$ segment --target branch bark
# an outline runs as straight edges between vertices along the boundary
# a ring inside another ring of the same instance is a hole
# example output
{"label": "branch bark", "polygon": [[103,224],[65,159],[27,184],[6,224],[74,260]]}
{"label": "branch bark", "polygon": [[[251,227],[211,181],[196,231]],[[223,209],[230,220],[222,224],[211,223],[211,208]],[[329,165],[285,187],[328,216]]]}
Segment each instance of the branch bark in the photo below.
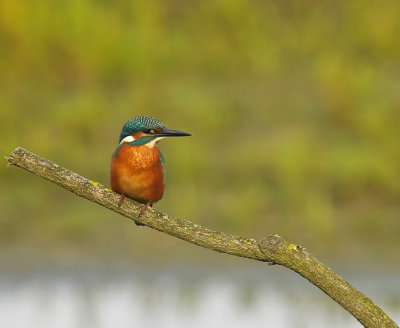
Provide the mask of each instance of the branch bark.
{"label": "branch bark", "polygon": [[46,179],[80,196],[97,203],[130,219],[149,227],[205,248],[232,255],[281,265],[298,273],[324,292],[351,314],[366,328],[398,327],[395,322],[370,299],[351,285],[312,255],[304,248],[298,245],[288,243],[278,235],[269,235],[260,240],[234,236],[226,233],[214,231],[186,220],[180,219],[152,209],[148,208],[143,216],[138,217],[141,205],[133,200],[125,199],[123,206],[119,209],[117,205],[120,195],[107,188],[101,184],[83,177],[46,159],[32,153],[18,146],[10,155],[8,159],[8,164],[22,168],[36,175]]}

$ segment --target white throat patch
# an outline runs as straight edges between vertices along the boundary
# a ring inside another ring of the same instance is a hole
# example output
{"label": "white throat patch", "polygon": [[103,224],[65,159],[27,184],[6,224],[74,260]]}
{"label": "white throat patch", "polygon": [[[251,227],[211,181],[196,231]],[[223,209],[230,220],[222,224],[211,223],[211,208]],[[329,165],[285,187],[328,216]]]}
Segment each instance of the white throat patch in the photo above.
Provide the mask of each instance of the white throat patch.
{"label": "white throat patch", "polygon": [[[146,144],[144,145],[150,148],[153,148],[156,143],[160,140],[166,138],[164,137],[157,137]],[[128,136],[121,140],[120,144],[125,143],[129,143],[135,141],[136,139],[131,136]]]}
{"label": "white throat patch", "polygon": [[125,138],[121,140],[120,144],[124,143],[128,143],[133,141],[136,139],[131,136],[128,136],[126,137]]}
{"label": "white throat patch", "polygon": [[160,140],[166,138],[164,137],[158,137],[154,139],[145,145],[148,146],[146,147],[153,148],[156,143]]}

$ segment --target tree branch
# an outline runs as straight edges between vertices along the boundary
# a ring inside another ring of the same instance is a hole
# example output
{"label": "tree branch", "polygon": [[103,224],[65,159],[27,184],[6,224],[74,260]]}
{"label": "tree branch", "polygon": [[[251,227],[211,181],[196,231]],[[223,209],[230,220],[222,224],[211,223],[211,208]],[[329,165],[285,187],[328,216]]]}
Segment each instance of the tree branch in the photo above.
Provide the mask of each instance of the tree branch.
{"label": "tree branch", "polygon": [[254,239],[234,236],[226,233],[214,231],[191,222],[168,215],[150,208],[147,209],[143,216],[138,217],[141,205],[133,200],[125,199],[123,206],[119,209],[117,205],[120,195],[116,193],[97,182],[85,178],[42,157],[36,155],[18,146],[10,155],[8,159],[8,164],[22,168],[36,175],[46,179],[78,195],[103,206],[126,217],[149,227],[205,248],[232,255],[282,265],[298,273],[319,288],[355,317],[365,327],[377,328],[388,327],[399,327],[374,302],[351,285],[329,268],[324,265],[304,248],[294,244],[290,244],[277,235],[269,235],[258,241]]}

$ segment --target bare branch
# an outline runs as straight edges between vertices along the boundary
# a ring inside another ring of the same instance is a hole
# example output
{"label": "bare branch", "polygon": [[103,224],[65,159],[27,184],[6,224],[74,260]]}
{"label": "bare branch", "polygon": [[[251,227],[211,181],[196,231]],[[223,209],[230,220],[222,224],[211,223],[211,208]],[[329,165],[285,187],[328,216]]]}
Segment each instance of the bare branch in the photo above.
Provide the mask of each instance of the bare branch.
{"label": "bare branch", "polygon": [[127,198],[119,210],[118,203],[119,195],[101,184],[83,177],[46,159],[36,155],[18,146],[10,155],[8,159],[8,164],[22,168],[36,175],[46,179],[78,195],[101,205],[130,219],[157,230],[205,248],[228,254],[284,266],[298,273],[319,288],[355,317],[364,327],[378,328],[387,327],[399,327],[374,302],[343,279],[329,268],[324,265],[304,248],[298,245],[288,243],[277,235],[269,235],[258,241],[254,239],[234,236],[226,233],[214,231],[186,220],[180,219],[149,208],[142,217],[138,217],[141,205]]}

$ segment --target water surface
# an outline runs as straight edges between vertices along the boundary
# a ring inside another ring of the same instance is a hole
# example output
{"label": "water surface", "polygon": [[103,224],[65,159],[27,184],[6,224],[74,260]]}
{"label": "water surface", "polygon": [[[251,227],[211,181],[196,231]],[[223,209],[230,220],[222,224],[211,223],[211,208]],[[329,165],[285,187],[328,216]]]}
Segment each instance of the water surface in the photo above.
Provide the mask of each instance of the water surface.
{"label": "water surface", "polygon": [[[183,327],[283,327],[362,327],[359,323],[345,311],[319,290],[296,275],[282,270],[265,271],[265,274],[247,272],[213,271],[201,269],[190,269],[184,272],[171,270],[148,270],[124,269],[123,272],[91,270],[77,273],[52,270],[33,274],[9,273],[0,275],[0,327],[52,327],[56,328],[69,327]],[[398,276],[381,277],[358,277],[351,282],[371,297],[396,321],[400,321],[400,287]]]}

